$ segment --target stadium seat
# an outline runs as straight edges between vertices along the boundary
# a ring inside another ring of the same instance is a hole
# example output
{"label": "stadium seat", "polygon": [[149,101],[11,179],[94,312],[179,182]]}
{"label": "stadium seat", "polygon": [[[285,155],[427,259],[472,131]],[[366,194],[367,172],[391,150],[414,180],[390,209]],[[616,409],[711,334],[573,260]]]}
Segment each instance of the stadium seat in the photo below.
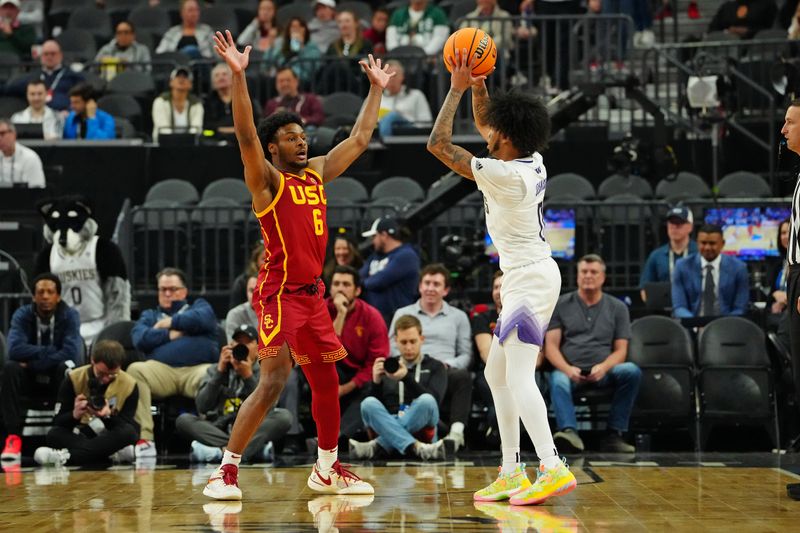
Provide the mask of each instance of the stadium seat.
{"label": "stadium seat", "polygon": [[353,11],[360,20],[370,23],[371,21],[373,10],[369,3],[357,0],[349,0],[337,4],[337,11],[340,12],[346,10]]}
{"label": "stadium seat", "polygon": [[597,197],[594,187],[590,181],[584,177],[574,173],[562,173],[548,179],[546,190],[546,199],[557,196],[570,195],[578,198],[581,200],[593,200]]}
{"label": "stadium seat", "polygon": [[4,364],[7,356],[7,344],[5,336],[1,330],[0,333],[0,365]]}
{"label": "stadium seat", "polygon": [[673,319],[662,316],[647,316],[634,321],[631,326],[631,337],[627,360],[637,365],[642,370],[642,381],[633,413],[636,427],[651,429],[666,427],[680,427],[688,429],[691,433],[695,433],[695,397],[694,360],[691,339],[686,329]]}
{"label": "stadium seat", "polygon": [[152,290],[154,276],[165,264],[184,269],[191,279],[193,273],[191,267],[188,232],[189,216],[186,211],[187,205],[168,199],[150,198],[139,209],[135,208],[132,214],[133,237],[131,243],[130,257],[135,257],[137,261],[131,261],[128,267],[132,286],[136,290]]}
{"label": "stadium seat", "polygon": [[200,201],[215,198],[225,198],[233,200],[238,205],[249,205],[252,199],[252,197],[243,179],[228,177],[216,180],[207,185],[203,191]]}
{"label": "stadium seat", "polygon": [[104,10],[93,6],[91,7],[82,7],[74,10],[71,14],[67,25],[67,29],[80,29],[88,32],[94,37],[96,45],[101,46],[110,40],[113,35],[113,30],[110,15]]}
{"label": "stadium seat", "polygon": [[617,174],[613,174],[601,182],[597,192],[597,196],[602,199],[615,195],[626,194],[630,194],[645,199],[652,198],[653,194],[653,188],[643,177],[633,175],[623,176]]}
{"label": "stadium seat", "polygon": [[763,198],[772,196],[772,191],[769,185],[760,175],[746,171],[737,171],[728,174],[721,179],[718,184],[718,193],[721,198],[746,198],[750,197]]}
{"label": "stadium seat", "polygon": [[357,117],[362,105],[362,99],[357,95],[347,92],[335,92],[323,97],[322,105],[325,116],[348,116]]}
{"label": "stadium seat", "polygon": [[126,94],[134,97],[143,98],[149,98],[153,96],[156,88],[153,79],[150,74],[136,70],[125,70],[114,77],[109,83],[107,89],[110,94]]}
{"label": "stadium seat", "polygon": [[392,176],[381,181],[374,186],[371,193],[371,199],[374,201],[389,197],[403,198],[410,202],[422,202],[425,198],[425,191],[416,181],[409,177],[401,176]]}
{"label": "stadium seat", "polygon": [[380,217],[389,216],[400,218],[400,216],[409,204],[409,200],[405,197],[391,196],[385,196],[371,201],[365,205],[363,220],[368,224]]}
{"label": "stadium seat", "polygon": [[699,175],[689,172],[681,171],[677,173],[669,175],[658,182],[655,192],[656,199],[664,199],[670,202],[682,200],[702,198],[711,198],[711,190],[706,182]]}
{"label": "stadium seat", "polygon": [[342,127],[350,127],[354,125],[357,115],[334,115],[325,117],[322,123],[322,127],[330,129],[338,129]]}
{"label": "stadium seat", "polygon": [[131,121],[123,117],[116,116],[114,117],[116,139],[130,139],[137,138],[137,129]]}
{"label": "stadium seat", "polygon": [[156,45],[165,32],[171,27],[171,22],[169,14],[165,8],[160,6],[152,7],[145,5],[132,9],[128,17],[136,29],[137,36],[143,33],[150,33],[154,38]]}
{"label": "stadium seat", "polygon": [[111,19],[114,28],[120,21],[127,20],[131,11],[136,8],[147,5],[147,0],[105,0],[106,8],[105,8]]}
{"label": "stadium seat", "polygon": [[703,41],[706,42],[736,41],[740,41],[740,37],[735,34],[725,31],[712,31],[707,33],[703,37]]}
{"label": "stadium seat", "polygon": [[365,202],[370,198],[367,190],[363,184],[354,178],[345,176],[341,176],[325,185],[325,192],[328,200],[346,201],[350,203],[361,203]]}
{"label": "stadium seat", "polygon": [[763,427],[771,438],[773,446],[777,447],[779,443],[778,422],[770,360],[767,354],[763,330],[753,322],[740,317],[723,317],[713,321],[701,330],[698,341],[698,383],[700,395],[700,449],[705,449],[711,431],[716,424]]}
{"label": "stadium seat", "polygon": [[214,30],[224,31],[226,29],[231,31],[232,35],[238,35],[239,31],[239,25],[237,17],[233,7],[220,3],[221,4],[203,8],[200,15],[200,22],[207,24]]}
{"label": "stadium seat", "polygon": [[59,27],[65,27],[72,12],[83,7],[94,7],[96,4],[95,0],[52,0],[47,13],[47,23],[50,28]]}
{"label": "stadium seat", "polygon": [[291,18],[298,17],[302,18],[307,21],[312,19],[314,15],[313,12],[311,2],[293,2],[280,6],[276,11],[276,21],[277,27],[282,28],[288,23]]}
{"label": "stadium seat", "polygon": [[107,112],[116,117],[121,117],[126,119],[133,123],[137,128],[141,129],[142,110],[140,105],[135,98],[128,94],[108,94],[99,98],[97,102],[99,108]]}
{"label": "stadium seat", "polygon": [[219,196],[214,196],[201,199],[191,214],[191,222],[198,224],[204,229],[211,228],[215,229],[228,228],[238,223],[241,224],[247,217],[248,213],[243,207],[241,203],[232,198]]}
{"label": "stadium seat", "polygon": [[91,32],[81,29],[76,29],[68,28],[60,33],[55,39],[59,43],[65,58],[64,63],[92,61],[95,57],[97,48],[95,39]]}
{"label": "stadium seat", "polygon": [[427,73],[429,62],[428,56],[424,49],[420,47],[411,45],[403,45],[394,48],[386,53],[386,59],[395,59],[401,62],[404,68],[406,83],[409,87],[420,89],[424,88],[425,77]]}
{"label": "stadium seat", "polygon": [[25,109],[28,105],[26,100],[24,99],[12,96],[0,96],[0,117],[8,117],[17,112]]}
{"label": "stadium seat", "polygon": [[451,3],[448,15],[451,28],[457,28],[459,21],[469,13],[476,9],[476,4],[474,0],[457,0]]}
{"label": "stadium seat", "polygon": [[111,340],[119,342],[125,350],[126,354],[126,360],[121,368],[126,369],[130,363],[145,360],[144,354],[137,350],[133,344],[131,333],[136,321],[120,321],[115,323],[108,325],[96,336],[95,343],[104,340]]}
{"label": "stadium seat", "polygon": [[187,205],[196,204],[199,199],[199,195],[194,185],[188,181],[177,179],[169,179],[155,183],[150,188],[145,197],[145,204],[149,204],[156,200],[163,201],[174,202],[180,205]]}
{"label": "stadium seat", "polygon": [[309,158],[326,154],[333,146],[333,142],[338,129],[322,126],[320,126],[312,131],[308,132]]}
{"label": "stadium seat", "polygon": [[5,80],[9,80],[20,73],[21,59],[17,53],[4,51],[0,53],[0,81],[0,92],[2,92],[2,84],[5,83]]}
{"label": "stadium seat", "polygon": [[[363,216],[363,211],[361,206],[355,205],[352,200],[346,198],[336,197],[332,197],[328,192],[327,217],[327,221],[331,235],[342,229],[349,233],[358,234],[362,231],[362,226],[366,225],[367,221]],[[329,184],[330,185],[335,183],[342,178],[338,178]],[[327,192],[328,186],[325,187]]]}

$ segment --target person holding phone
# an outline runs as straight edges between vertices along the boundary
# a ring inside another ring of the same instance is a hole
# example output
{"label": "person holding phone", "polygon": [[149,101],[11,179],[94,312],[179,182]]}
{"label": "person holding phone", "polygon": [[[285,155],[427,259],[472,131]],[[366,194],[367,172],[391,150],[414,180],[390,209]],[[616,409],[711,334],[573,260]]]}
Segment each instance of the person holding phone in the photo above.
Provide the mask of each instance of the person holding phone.
{"label": "person holding phone", "polygon": [[577,276],[578,290],[560,296],[545,336],[545,356],[555,369],[550,375],[550,398],[556,418],[558,432],[553,436],[559,450],[577,452],[584,451],[584,444],[578,433],[572,393],[578,387],[611,387],[615,389],[607,426],[608,432],[601,442],[601,450],[619,453],[634,453],[635,447],[624,440],[623,435],[628,429],[629,418],[639,390],[641,371],[634,363],[626,361],[631,329],[628,309],[622,301],[604,293],[602,289],[605,279],[605,263],[599,255],[591,254],[583,257],[578,261]]}

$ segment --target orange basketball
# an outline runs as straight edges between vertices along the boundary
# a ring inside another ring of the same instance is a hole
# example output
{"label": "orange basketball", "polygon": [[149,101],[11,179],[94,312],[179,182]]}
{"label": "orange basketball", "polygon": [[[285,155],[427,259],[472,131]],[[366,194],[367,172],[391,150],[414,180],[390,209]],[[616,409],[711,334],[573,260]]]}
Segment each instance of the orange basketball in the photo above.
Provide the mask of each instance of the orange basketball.
{"label": "orange basketball", "polygon": [[451,34],[444,46],[443,51],[443,57],[447,70],[451,71],[449,60],[455,61],[455,53],[456,49],[467,49],[469,56],[476,56],[476,61],[471,72],[473,76],[488,75],[492,70],[495,65],[497,54],[497,50],[494,42],[490,35],[478,28],[463,28]]}

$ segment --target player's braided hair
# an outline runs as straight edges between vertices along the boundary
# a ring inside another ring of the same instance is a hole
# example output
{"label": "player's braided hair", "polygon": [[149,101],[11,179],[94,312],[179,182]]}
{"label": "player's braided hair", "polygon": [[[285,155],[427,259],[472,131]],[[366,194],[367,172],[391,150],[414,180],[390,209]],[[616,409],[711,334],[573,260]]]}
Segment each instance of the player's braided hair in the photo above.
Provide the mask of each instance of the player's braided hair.
{"label": "player's braided hair", "polygon": [[490,99],[486,115],[486,119],[490,127],[508,137],[516,148],[525,155],[541,151],[547,147],[551,128],[550,118],[544,103],[538,98],[530,94],[515,90],[495,93]]}
{"label": "player's braided hair", "polygon": [[270,161],[272,161],[271,155],[268,149],[268,144],[275,141],[275,135],[280,128],[290,124],[305,125],[299,114],[293,112],[281,111],[275,113],[264,119],[259,123],[257,131],[259,139],[266,157]]}

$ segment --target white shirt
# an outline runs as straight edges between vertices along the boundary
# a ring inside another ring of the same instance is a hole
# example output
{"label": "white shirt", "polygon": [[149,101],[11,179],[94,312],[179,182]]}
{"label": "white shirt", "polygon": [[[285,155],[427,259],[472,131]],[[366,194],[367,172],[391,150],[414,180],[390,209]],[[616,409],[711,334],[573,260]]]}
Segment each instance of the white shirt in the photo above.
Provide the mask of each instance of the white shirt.
{"label": "white shirt", "polygon": [[427,99],[422,91],[412,88],[408,88],[404,85],[398,93],[394,95],[390,94],[388,91],[384,91],[380,107],[381,112],[397,112],[407,120],[417,125],[424,125],[432,123],[432,115]]}
{"label": "white shirt", "polygon": [[498,251],[500,268],[505,272],[510,269],[526,265],[551,256],[551,249],[544,236],[543,203],[546,184],[546,172],[541,154],[535,153],[531,156],[510,161],[473,157],[471,164],[473,174],[478,187],[484,195],[484,200],[487,229]]}
{"label": "white shirt", "polygon": [[719,279],[720,273],[721,259],[722,255],[721,254],[711,262],[709,262],[701,256],[701,264],[702,284],[701,289],[704,290],[706,281],[706,266],[710,264],[713,268],[712,271],[712,275],[717,293],[719,292]]}
{"label": "white shirt", "polygon": [[31,149],[16,142],[14,152],[10,157],[6,157],[4,154],[0,153],[0,187],[8,188],[18,184],[26,184],[30,188],[45,188],[46,183],[41,160],[37,154]]}
{"label": "white shirt", "polygon": [[12,115],[11,119],[14,124],[28,124],[32,123],[36,124],[41,123],[43,128],[43,137],[48,140],[53,139],[58,139],[62,138],[63,132],[63,121],[60,115],[49,107],[45,106],[43,116],[34,116],[32,107],[28,106],[27,108]]}

